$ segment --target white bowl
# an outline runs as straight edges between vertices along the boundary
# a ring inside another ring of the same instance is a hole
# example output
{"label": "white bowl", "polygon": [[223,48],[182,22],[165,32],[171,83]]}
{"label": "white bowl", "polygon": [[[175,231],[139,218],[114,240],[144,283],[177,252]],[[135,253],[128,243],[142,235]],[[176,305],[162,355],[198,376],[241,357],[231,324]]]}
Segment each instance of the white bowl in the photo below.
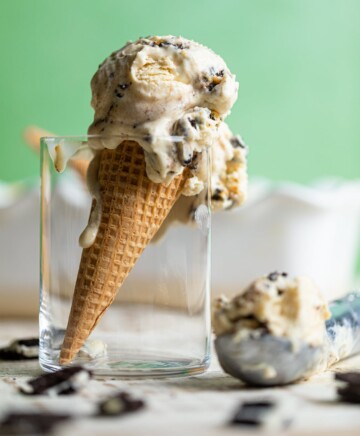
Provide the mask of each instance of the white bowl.
{"label": "white bowl", "polygon": [[267,182],[257,182],[253,184],[254,193],[249,195],[250,201],[241,209],[215,214],[212,221],[213,237],[213,249],[212,284],[214,294],[233,294],[238,292],[255,278],[276,270],[294,275],[306,275],[315,281],[328,299],[331,300],[349,291],[355,282],[354,276],[359,242],[360,220],[360,181],[345,182],[328,180],[309,187],[288,183],[274,184]]}
{"label": "white bowl", "polygon": [[[250,192],[248,204],[239,209],[214,214],[212,220],[212,295],[226,294],[231,295],[239,292],[250,282],[259,276],[275,270],[288,272],[293,275],[307,275],[317,283],[329,300],[333,299],[349,291],[354,284],[355,266],[359,244],[360,216],[360,181],[325,181],[309,187],[289,183],[275,184],[262,180],[255,180],[250,183]],[[36,183],[20,182],[12,185],[0,183],[0,315],[36,315],[38,311],[39,289],[39,209],[40,205],[39,188]],[[88,218],[90,200],[75,177],[70,179],[64,178],[55,192],[54,205],[59,214],[72,212],[78,219],[78,224],[71,229],[71,234],[64,230],[65,238],[59,235],[60,250],[66,250],[65,239],[78,237]],[[76,275],[81,248],[75,253],[67,253],[63,271],[71,282]],[[140,263],[145,280],[151,279],[152,269],[147,266],[146,249]],[[69,195],[69,184],[78,183],[77,196]],[[173,238],[175,245],[182,232],[169,232],[168,237]]]}

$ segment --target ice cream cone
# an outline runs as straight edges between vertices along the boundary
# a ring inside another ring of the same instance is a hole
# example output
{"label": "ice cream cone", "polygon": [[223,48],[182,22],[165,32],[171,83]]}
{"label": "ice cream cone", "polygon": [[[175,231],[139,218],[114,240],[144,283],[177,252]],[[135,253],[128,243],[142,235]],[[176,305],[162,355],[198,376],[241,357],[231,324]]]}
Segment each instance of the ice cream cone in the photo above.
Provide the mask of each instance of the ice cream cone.
{"label": "ice cream cone", "polygon": [[72,361],[115,297],[119,289],[143,251],[156,233],[180,194],[186,178],[185,174],[175,177],[168,186],[150,181],[147,177],[143,150],[135,141],[123,141],[116,150],[105,149],[101,151],[98,174],[98,180],[101,194],[102,210],[101,223],[94,243],[83,251],[73,297],[71,310],[59,360],[62,365]]}

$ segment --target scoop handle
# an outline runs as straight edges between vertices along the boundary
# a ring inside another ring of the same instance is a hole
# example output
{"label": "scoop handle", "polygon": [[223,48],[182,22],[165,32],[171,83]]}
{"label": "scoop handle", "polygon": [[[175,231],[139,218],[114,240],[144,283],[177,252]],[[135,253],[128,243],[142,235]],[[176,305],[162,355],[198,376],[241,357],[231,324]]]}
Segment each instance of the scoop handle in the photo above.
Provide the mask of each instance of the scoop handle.
{"label": "scoop handle", "polygon": [[360,291],[354,291],[349,293],[345,296],[330,303],[331,318],[326,323],[326,331],[331,345],[338,358],[336,360],[340,360],[360,352]]}

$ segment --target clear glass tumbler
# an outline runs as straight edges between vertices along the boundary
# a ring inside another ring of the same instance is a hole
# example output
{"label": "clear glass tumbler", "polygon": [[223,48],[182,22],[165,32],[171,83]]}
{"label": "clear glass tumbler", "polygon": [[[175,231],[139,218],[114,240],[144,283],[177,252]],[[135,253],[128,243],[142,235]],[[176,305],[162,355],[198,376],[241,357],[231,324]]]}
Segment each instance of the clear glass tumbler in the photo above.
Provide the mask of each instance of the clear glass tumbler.
{"label": "clear glass tumbler", "polygon": [[[190,197],[180,196],[153,239],[146,247],[120,288],[114,300],[70,364],[75,365],[82,364],[101,375],[124,376],[169,376],[193,374],[202,372],[209,366],[210,336],[210,303],[209,298],[210,258],[209,151],[204,151],[201,156],[207,179],[203,190],[195,196]],[[90,211],[94,206],[86,178],[87,168],[94,156],[88,143],[92,136],[79,137],[47,137],[41,139],[41,248],[40,321],[40,366],[48,372],[61,368],[59,357],[69,317],[83,249],[79,246],[79,236],[88,223]],[[167,139],[175,145],[183,140],[180,136]],[[120,144],[127,138],[113,137]]]}

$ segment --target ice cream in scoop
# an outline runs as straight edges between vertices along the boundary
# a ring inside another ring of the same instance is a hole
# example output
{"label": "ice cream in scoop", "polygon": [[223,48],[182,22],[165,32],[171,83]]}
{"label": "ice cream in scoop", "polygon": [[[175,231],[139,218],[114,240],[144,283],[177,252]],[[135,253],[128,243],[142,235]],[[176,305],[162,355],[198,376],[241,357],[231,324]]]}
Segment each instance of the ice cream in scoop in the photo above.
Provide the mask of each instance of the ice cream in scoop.
{"label": "ice cream in scoop", "polygon": [[325,321],[331,316],[325,299],[316,285],[309,278],[302,276],[291,278],[285,273],[274,272],[258,279],[242,292],[231,300],[221,296],[215,303],[213,313],[213,323],[214,331],[217,336],[230,333],[239,341],[258,331],[260,334],[265,331],[276,337],[288,338],[295,345],[300,341],[312,346],[318,346],[323,344],[325,340]]}

